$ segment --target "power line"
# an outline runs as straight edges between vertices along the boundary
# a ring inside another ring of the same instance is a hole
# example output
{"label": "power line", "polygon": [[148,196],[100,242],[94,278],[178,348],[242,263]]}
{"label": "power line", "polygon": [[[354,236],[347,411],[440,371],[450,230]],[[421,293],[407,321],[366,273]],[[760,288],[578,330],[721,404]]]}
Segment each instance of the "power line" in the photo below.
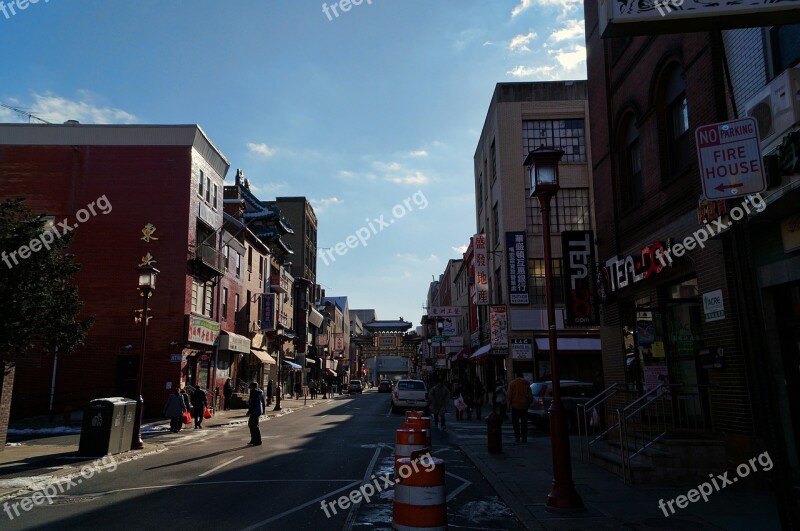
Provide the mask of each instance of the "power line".
{"label": "power line", "polygon": [[0,106],[7,108],[11,110],[27,117],[28,119],[29,124],[32,118],[46,124],[51,124],[51,123],[31,113],[19,108],[0,102]]}

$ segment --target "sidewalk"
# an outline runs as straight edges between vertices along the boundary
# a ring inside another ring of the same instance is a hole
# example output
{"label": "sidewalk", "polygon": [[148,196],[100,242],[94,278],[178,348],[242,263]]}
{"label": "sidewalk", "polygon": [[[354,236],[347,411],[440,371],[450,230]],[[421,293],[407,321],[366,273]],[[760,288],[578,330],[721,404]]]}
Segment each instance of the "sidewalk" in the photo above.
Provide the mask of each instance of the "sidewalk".
{"label": "sidewalk", "polygon": [[470,440],[459,442],[459,446],[490,483],[528,530],[596,529],[781,529],[774,498],[771,494],[729,487],[711,494],[706,503],[701,499],[667,518],[659,507],[659,500],[671,500],[697,486],[667,487],[644,485],[625,486],[621,479],[596,465],[581,463],[577,437],[571,437],[571,451],[574,482],[587,510],[583,512],[568,514],[551,513],[545,509],[545,502],[552,485],[552,458],[550,437],[536,437],[523,444],[515,444],[507,439],[503,439],[503,454],[489,454],[486,441]]}
{"label": "sidewalk", "polygon": [[[35,490],[36,486],[52,481],[56,478],[66,478],[78,474],[82,467],[93,462],[98,458],[77,456],[82,422],[82,411],[77,411],[72,414],[70,426],[64,426],[62,417],[58,417],[52,421],[47,417],[37,417],[13,421],[10,426],[9,439],[25,438],[22,442],[8,443],[0,453],[0,501],[25,491]],[[243,408],[226,411],[218,411],[212,418],[204,420],[203,429],[231,427],[246,424],[248,419]],[[281,411],[274,411],[274,401],[261,419],[279,417],[303,409],[315,407],[332,399],[320,399],[312,400],[281,399]],[[117,462],[123,462],[166,451],[166,446],[151,441],[146,436],[144,449],[125,452],[114,455]],[[142,434],[169,432],[169,419],[145,419],[142,428]],[[184,427],[182,433],[194,429],[191,424]],[[335,401],[348,395],[335,395]]]}

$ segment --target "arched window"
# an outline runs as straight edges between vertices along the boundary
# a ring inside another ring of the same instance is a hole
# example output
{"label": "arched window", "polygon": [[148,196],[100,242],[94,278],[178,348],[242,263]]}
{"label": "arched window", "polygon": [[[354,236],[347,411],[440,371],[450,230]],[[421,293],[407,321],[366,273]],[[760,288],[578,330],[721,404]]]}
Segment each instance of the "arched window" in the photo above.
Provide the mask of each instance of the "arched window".
{"label": "arched window", "polygon": [[662,124],[662,130],[666,137],[664,138],[667,149],[666,153],[662,153],[662,165],[663,171],[662,180],[669,180],[678,176],[684,172],[690,164],[692,159],[691,146],[691,136],[689,128],[688,101],[686,95],[685,85],[678,63],[673,63],[665,69],[662,78],[659,102],[659,117]]}
{"label": "arched window", "polygon": [[621,150],[622,154],[621,165],[623,210],[634,208],[642,202],[644,197],[644,179],[642,169],[640,139],[634,116],[630,115],[625,122],[621,137]]}

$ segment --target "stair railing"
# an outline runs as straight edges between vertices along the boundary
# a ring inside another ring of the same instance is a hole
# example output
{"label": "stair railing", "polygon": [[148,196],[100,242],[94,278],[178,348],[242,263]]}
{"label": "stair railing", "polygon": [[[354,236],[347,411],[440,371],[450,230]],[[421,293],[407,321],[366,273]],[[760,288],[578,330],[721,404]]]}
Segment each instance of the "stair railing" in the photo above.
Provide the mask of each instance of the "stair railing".
{"label": "stair railing", "polygon": [[587,460],[588,459],[591,446],[606,436],[608,432],[618,426],[617,424],[594,436],[590,432],[590,424],[587,419],[594,413],[587,415],[587,411],[592,411],[597,410],[599,417],[606,418],[605,411],[607,401],[616,395],[621,389],[620,383],[614,383],[586,402],[582,404],[577,404],[578,422],[578,431],[581,453],[581,460],[584,461],[584,453]]}

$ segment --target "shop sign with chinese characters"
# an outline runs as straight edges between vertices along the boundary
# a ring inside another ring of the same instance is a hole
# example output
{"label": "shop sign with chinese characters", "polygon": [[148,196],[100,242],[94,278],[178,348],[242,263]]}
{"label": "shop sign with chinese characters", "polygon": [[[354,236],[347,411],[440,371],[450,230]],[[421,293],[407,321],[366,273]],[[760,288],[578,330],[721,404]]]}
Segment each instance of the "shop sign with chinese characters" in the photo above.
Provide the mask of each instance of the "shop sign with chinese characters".
{"label": "shop sign with chinese characters", "polygon": [[506,232],[506,242],[507,260],[509,284],[509,302],[513,305],[529,305],[527,256],[526,243],[526,234],[523,230],[515,232]]}
{"label": "shop sign with chinese characters", "polygon": [[492,349],[508,349],[508,329],[507,308],[504,306],[490,306],[490,336]]}
{"label": "shop sign with chinese characters", "polygon": [[596,298],[595,275],[595,257],[592,231],[565,231],[561,233],[562,238],[563,268],[565,272],[566,280],[564,284],[566,317],[565,326],[599,326],[599,313]]}
{"label": "shop sign with chinese characters", "polygon": [[473,236],[474,254],[475,286],[476,299],[475,302],[478,305],[489,305],[488,267],[486,239],[484,234],[477,234]]}
{"label": "shop sign with chinese characters", "polygon": [[458,306],[439,306],[435,307],[431,307],[429,313],[429,317],[460,317],[462,314],[462,308]]}
{"label": "shop sign with chinese characters", "polygon": [[203,317],[192,315],[187,315],[188,325],[187,341],[192,342],[209,345],[213,345],[220,333],[220,324],[216,322]]}

